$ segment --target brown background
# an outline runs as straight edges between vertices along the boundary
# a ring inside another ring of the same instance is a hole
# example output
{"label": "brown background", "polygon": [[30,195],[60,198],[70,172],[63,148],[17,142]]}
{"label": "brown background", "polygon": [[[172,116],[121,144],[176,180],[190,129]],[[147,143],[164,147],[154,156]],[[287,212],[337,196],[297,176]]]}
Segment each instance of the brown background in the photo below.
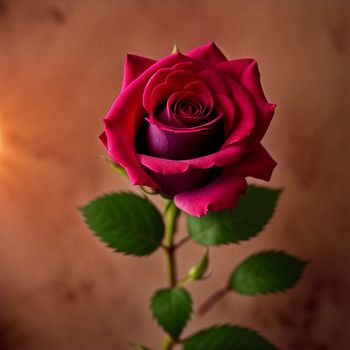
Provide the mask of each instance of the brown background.
{"label": "brown background", "polygon": [[[120,87],[124,55],[127,51],[158,58],[169,53],[176,42],[183,51],[214,40],[229,57],[254,57],[259,61],[264,87],[269,100],[278,104],[278,111],[264,143],[278,162],[271,186],[286,187],[274,219],[259,238],[238,246],[213,249],[211,255],[214,274],[211,280],[191,286],[197,305],[210,290],[221,284],[237,261],[256,249],[278,247],[313,261],[302,281],[294,290],[284,294],[254,298],[230,295],[204,318],[194,317],[186,332],[217,322],[237,322],[257,328],[282,349],[294,350],[350,350],[349,216],[349,130],[350,105],[349,82],[350,1],[222,1],[78,0],[1,0],[0,5],[0,120],[1,143],[0,158],[0,349],[53,350],[128,350],[127,339],[158,347],[161,332],[152,320],[147,308],[149,297],[156,288],[164,285],[164,260],[160,251],[147,260],[114,254],[99,243],[85,227],[76,208],[104,192],[130,188],[126,180],[117,178],[99,157],[106,153],[97,139],[103,117]],[[199,257],[204,248],[189,244],[179,258],[182,271]]]}

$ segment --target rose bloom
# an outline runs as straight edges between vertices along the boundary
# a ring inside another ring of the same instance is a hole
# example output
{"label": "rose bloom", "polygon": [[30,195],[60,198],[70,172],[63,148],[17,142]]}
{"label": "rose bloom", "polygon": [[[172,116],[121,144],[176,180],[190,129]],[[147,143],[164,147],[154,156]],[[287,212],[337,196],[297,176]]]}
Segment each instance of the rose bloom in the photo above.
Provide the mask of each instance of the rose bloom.
{"label": "rose bloom", "polygon": [[114,102],[104,120],[105,130],[101,137],[112,160],[124,168],[133,184],[147,186],[172,197],[177,207],[192,215],[203,216],[210,210],[217,211],[235,206],[241,194],[245,192],[247,187],[246,177],[253,177],[268,181],[276,164],[260,143],[272,119],[276,105],[268,103],[261,87],[259,70],[255,59],[244,59],[228,60],[213,42],[184,53],[173,53],[157,61],[139,56],[128,54],[126,58],[124,76],[121,92]]}

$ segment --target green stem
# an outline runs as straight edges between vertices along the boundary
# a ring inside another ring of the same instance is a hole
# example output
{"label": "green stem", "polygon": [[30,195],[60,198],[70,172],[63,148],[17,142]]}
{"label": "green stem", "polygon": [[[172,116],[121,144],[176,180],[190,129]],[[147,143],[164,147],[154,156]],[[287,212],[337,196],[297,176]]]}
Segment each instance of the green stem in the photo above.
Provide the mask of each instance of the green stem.
{"label": "green stem", "polygon": [[168,283],[170,287],[175,287],[177,283],[177,274],[175,256],[174,234],[176,229],[176,223],[178,215],[178,210],[173,202],[169,206],[166,213],[166,218],[167,222],[165,234],[165,238],[164,245],[166,258],[167,274]]}
{"label": "green stem", "polygon": [[161,350],[171,350],[174,344],[173,340],[172,339],[169,335],[165,335],[163,339]]}
{"label": "green stem", "polygon": [[[166,210],[166,227],[164,244],[164,248],[166,260],[167,276],[168,283],[171,288],[176,287],[177,283],[177,274],[175,254],[174,236],[176,229],[176,224],[179,213],[179,211],[172,200],[171,202],[165,203],[164,207]],[[172,338],[167,334],[166,334],[163,339],[161,350],[170,350],[173,348],[174,342]]]}

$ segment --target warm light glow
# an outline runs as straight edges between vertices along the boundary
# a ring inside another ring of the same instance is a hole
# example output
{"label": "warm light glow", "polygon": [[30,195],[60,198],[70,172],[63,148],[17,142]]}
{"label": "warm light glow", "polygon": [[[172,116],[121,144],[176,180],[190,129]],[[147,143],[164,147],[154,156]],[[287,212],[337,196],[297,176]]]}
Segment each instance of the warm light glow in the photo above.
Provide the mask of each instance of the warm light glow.
{"label": "warm light glow", "polygon": [[1,158],[3,146],[3,141],[1,129],[1,123],[0,126],[0,158]]}
{"label": "warm light glow", "polygon": [[[2,160],[3,156],[4,141],[3,138],[3,125],[1,121],[1,113],[0,116],[0,160]],[[0,167],[1,169],[1,165],[0,163]]]}

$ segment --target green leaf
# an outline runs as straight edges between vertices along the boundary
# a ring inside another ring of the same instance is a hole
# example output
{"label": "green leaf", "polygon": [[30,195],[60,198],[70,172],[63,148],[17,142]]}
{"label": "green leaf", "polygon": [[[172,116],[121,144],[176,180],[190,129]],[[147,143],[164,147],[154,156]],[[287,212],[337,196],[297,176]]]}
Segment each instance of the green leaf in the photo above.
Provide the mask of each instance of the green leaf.
{"label": "green leaf", "polygon": [[180,286],[175,288],[157,290],[151,300],[151,309],[154,317],[162,328],[171,335],[174,339],[178,338],[190,317],[192,309],[192,301],[189,292]]}
{"label": "green leaf", "polygon": [[264,227],[272,216],[281,190],[264,188],[255,186],[249,186],[246,194],[241,196],[236,208],[223,210],[218,212],[210,212],[205,216],[200,218],[192,216],[188,216],[187,224],[189,233],[192,239],[198,243],[204,245],[212,245],[214,246],[223,244],[236,243],[249,239],[257,235]]}
{"label": "green leaf", "polygon": [[164,223],[161,215],[154,205],[146,199],[130,193],[114,193],[99,198],[80,209],[87,224],[96,234],[99,238],[109,246],[122,253],[138,256],[148,255],[159,247],[164,235]]}
{"label": "green leaf", "polygon": [[229,284],[231,289],[239,293],[251,295],[259,294],[272,293],[283,291],[294,286],[300,278],[307,263],[283,252],[273,250],[258,253],[249,257],[239,264],[233,272],[231,276]]}
{"label": "green leaf", "polygon": [[191,336],[184,340],[183,347],[184,350],[277,350],[277,348],[262,337],[256,332],[252,330],[238,326],[226,325],[217,326],[203,330]]}

